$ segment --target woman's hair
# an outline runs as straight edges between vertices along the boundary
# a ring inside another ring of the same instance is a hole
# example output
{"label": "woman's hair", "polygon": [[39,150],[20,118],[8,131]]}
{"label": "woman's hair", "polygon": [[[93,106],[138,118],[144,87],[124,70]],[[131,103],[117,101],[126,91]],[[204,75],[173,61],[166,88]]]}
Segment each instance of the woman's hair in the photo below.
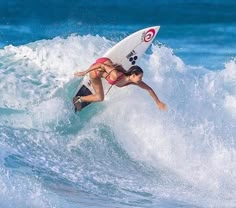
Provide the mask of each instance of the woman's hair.
{"label": "woman's hair", "polygon": [[113,67],[118,71],[124,73],[126,73],[126,71],[123,67],[122,65],[118,64],[113,64]]}
{"label": "woman's hair", "polygon": [[135,65],[131,67],[130,67],[128,71],[125,70],[122,65],[116,64],[113,65],[116,70],[123,73],[127,76],[134,75],[132,74],[138,75],[143,73],[143,72],[142,68],[136,65]]}
{"label": "woman's hair", "polygon": [[135,65],[131,67],[130,67],[128,71],[126,72],[125,73],[126,76],[129,76],[134,74],[137,75],[144,73],[143,72],[142,68],[136,65]]}

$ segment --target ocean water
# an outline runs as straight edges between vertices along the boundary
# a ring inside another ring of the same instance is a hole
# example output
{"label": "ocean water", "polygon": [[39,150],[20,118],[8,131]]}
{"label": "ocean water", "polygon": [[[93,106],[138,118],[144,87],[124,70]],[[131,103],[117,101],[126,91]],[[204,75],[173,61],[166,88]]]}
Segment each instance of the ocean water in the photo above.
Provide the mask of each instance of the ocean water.
{"label": "ocean water", "polygon": [[[215,0],[138,1],[83,1],[28,1],[9,0],[0,2],[0,150],[0,207],[35,208],[114,208],[160,208],[236,208],[236,36],[236,2],[232,0],[221,1]],[[113,88],[103,103],[93,104],[77,115],[73,112],[71,99],[81,79],[73,77],[74,71],[87,69],[93,61],[102,55],[120,40],[133,32],[154,25],[161,25],[160,30],[153,44],[138,64],[145,70],[144,79],[157,93],[160,99],[168,105],[168,111],[161,112],[147,93],[133,86],[122,89]]]}

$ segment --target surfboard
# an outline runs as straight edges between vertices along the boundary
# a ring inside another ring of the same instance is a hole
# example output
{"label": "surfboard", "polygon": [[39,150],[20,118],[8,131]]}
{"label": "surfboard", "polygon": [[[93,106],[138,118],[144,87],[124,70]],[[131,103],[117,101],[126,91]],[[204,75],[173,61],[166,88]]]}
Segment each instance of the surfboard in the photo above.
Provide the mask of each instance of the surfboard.
{"label": "surfboard", "polygon": [[[106,57],[110,59],[113,63],[120,64],[127,70],[132,66],[137,64],[137,63],[148,48],[151,44],[155,38],[160,28],[160,26],[152,26],[154,27],[149,27],[138,31],[128,36],[119,42],[106,52],[102,57]],[[89,78],[89,74],[87,74],[83,79],[77,89],[74,97],[79,96],[85,96],[93,94],[94,92],[91,82]],[[103,83],[104,93],[109,87],[109,86],[106,81],[105,82],[103,78]],[[81,105],[81,110],[90,104],[89,102],[82,102]]]}

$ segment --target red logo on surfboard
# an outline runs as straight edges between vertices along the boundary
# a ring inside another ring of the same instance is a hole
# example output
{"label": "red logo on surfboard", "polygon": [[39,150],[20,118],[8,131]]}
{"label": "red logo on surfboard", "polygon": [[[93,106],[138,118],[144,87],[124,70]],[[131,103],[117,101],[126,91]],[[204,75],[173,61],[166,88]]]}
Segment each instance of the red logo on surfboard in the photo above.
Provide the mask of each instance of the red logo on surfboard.
{"label": "red logo on surfboard", "polygon": [[145,34],[143,40],[146,42],[148,42],[152,40],[155,35],[155,29],[149,29]]}

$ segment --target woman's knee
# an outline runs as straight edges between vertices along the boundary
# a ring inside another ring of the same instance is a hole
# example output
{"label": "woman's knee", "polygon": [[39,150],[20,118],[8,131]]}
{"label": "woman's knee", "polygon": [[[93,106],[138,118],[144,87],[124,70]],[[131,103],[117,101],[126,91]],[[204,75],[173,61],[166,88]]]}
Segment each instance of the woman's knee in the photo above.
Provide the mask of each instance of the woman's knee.
{"label": "woman's knee", "polygon": [[104,95],[101,95],[97,94],[96,97],[97,102],[101,102],[104,101]]}

